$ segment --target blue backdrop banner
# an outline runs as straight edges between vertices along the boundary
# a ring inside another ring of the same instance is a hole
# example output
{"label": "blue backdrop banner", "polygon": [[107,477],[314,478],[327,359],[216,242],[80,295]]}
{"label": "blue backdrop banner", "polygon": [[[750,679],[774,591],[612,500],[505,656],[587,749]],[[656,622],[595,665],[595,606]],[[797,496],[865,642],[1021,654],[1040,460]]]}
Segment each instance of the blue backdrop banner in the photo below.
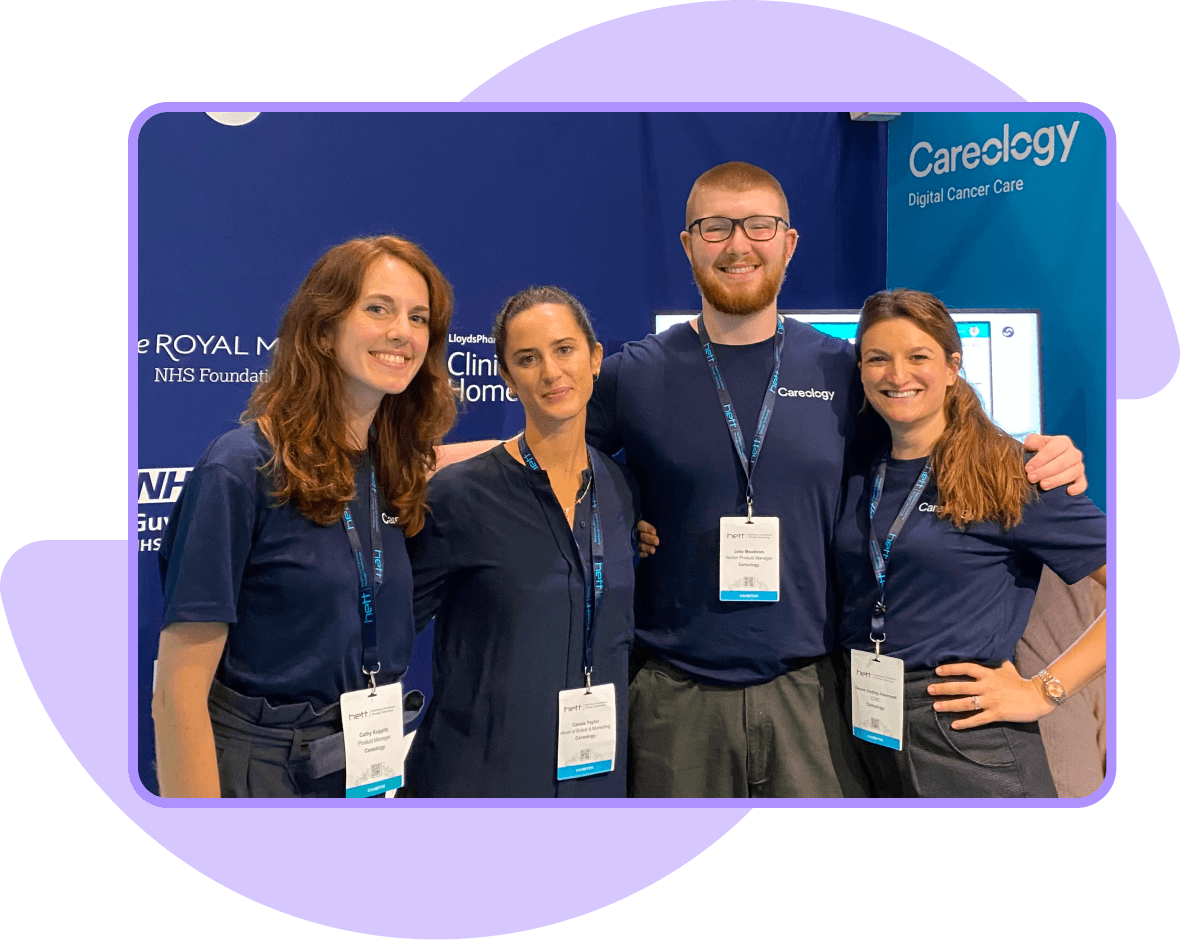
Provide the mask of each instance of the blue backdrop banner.
{"label": "blue backdrop banner", "polygon": [[1040,310],[1045,431],[1070,435],[1085,454],[1090,496],[1101,508],[1106,504],[1106,134],[1099,122],[1085,113],[905,113],[888,126],[888,195],[887,280],[889,287],[908,287],[932,292],[951,308],[1033,309]]}

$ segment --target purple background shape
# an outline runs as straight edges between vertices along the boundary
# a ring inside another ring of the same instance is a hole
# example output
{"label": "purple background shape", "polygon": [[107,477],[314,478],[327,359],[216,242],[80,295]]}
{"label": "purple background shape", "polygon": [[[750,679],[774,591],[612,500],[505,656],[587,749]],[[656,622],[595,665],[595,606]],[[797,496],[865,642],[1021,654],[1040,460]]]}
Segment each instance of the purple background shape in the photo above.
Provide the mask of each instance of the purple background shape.
{"label": "purple background shape", "polygon": [[[128,649],[116,639],[127,635],[127,542],[43,542],[23,546],[8,562],[0,579],[6,614],[28,675],[55,727],[94,780],[137,825],[179,857],[208,876],[268,906],[315,922],[378,935],[424,937],[481,936],[548,924],[609,904],[651,883],[699,853],[741,818],[746,809],[677,809],[655,812],[614,807],[543,810],[502,807],[482,810],[423,807],[409,801],[278,801],[213,803],[188,799],[178,806],[157,804],[129,775],[127,711]],[[62,685],[58,658],[63,645],[97,682],[87,683],[87,709],[66,696],[46,694]],[[392,850],[394,865],[350,866],[335,863],[349,833],[363,829],[365,843]],[[71,592],[86,600],[87,618],[74,617],[72,605],[45,604],[44,598],[60,591],[60,558],[71,557]],[[562,848],[572,851],[599,877],[578,881],[577,896],[570,896],[569,869],[553,862]],[[314,873],[316,888],[310,892],[302,878],[283,877],[282,859],[301,859]],[[389,898],[389,904],[341,904],[345,897]],[[265,846],[265,863],[251,850]]]}
{"label": "purple background shape", "polygon": [[[933,91],[947,100],[982,101],[1023,101],[1012,89],[957,54],[907,31],[868,18],[834,10],[766,0],[725,0],[638,12],[577,32],[524,57],[472,91],[464,101],[635,102],[722,102],[761,102],[779,104],[792,111],[796,102],[833,102],[843,109],[845,102],[858,102],[868,88],[879,102],[929,100]],[[723,54],[749,48],[752,36],[772,59],[767,76],[756,80],[746,75],[735,59],[729,59],[718,77],[698,63],[704,50],[723,50]],[[855,110],[875,110],[868,101]],[[932,87],[931,75],[938,75],[937,88]]]}
{"label": "purple background shape", "polygon": [[[110,639],[136,633],[127,623],[128,543],[43,542],[24,547],[7,562],[0,583],[7,616],[25,668],[57,728],[87,771],[128,816],[171,851],[209,876],[255,900],[311,921],[380,934],[421,937],[484,935],[550,924],[595,909],[641,889],[689,860],[739,820],[746,806],[714,809],[647,808],[643,803],[602,808],[490,809],[420,808],[395,803],[318,807],[155,805],[129,776],[128,727],[94,720],[95,716],[128,714],[128,649]],[[944,102],[1020,100],[1011,90],[962,58],[905,31],[858,16],[796,5],[733,0],[643,12],[592,28],[539,50],[475,90],[471,101],[624,101],[732,99],[825,102],[838,109],[915,109],[928,93],[932,63],[940,68],[938,92]],[[273,873],[219,847],[218,829],[232,847],[265,842],[273,858],[339,847],[345,811],[389,811],[364,819],[370,832],[388,824],[395,844],[412,846],[420,864],[400,876],[397,922],[387,923],[379,911],[350,911],[338,902],[340,885],[327,884],[314,893],[292,891]],[[1154,338],[1136,350],[1134,368],[1118,368],[1120,397],[1143,397],[1163,387],[1174,372],[1180,352],[1158,281],[1125,216],[1118,211],[1117,297],[1121,308],[1115,366],[1131,347],[1130,325]],[[684,65],[688,53],[706,45],[747,40],[750,35],[778,36],[787,60],[773,82],[707,81]],[[57,680],[51,638],[69,641],[94,675],[121,677],[123,682],[94,683],[93,708],[80,715],[61,710],[47,694]],[[606,879],[592,895],[581,884],[576,898],[552,869],[553,850],[569,845],[568,833],[588,817],[597,838],[590,848],[608,860]],[[49,573],[68,547],[94,614],[82,631],[79,621],[50,623],[42,598],[61,586]],[[131,297],[135,297],[135,212],[130,219]],[[849,103],[864,87],[871,87],[876,100]],[[131,405],[131,441],[135,440],[135,403]],[[455,904],[458,886],[470,904]]]}
{"label": "purple background shape", "polygon": [[[1180,356],[1180,346],[1163,291],[1153,266],[1139,238],[1121,207],[1115,206],[1115,240],[1116,244],[1114,305],[1115,315],[1115,390],[1118,399],[1138,399],[1153,395],[1167,385],[1175,373]],[[1113,493],[1113,476],[1107,483]],[[1109,465],[1113,467],[1113,454]]]}

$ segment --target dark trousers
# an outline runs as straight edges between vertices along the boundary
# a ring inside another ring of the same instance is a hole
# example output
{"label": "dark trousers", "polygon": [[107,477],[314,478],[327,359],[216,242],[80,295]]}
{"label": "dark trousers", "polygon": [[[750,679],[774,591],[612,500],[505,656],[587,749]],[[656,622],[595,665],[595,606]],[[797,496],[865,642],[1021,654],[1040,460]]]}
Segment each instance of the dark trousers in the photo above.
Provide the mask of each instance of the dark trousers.
{"label": "dark trousers", "polygon": [[311,759],[311,744],[342,730],[339,705],[335,703],[318,712],[307,703],[272,706],[265,699],[241,695],[214,680],[209,699],[209,708],[216,748],[222,797],[345,797],[345,775],[342,758],[338,770],[315,777],[321,769]]}
{"label": "dark trousers", "polygon": [[[951,722],[972,713],[937,712],[932,708],[935,698],[925,691],[932,682],[946,681],[931,670],[907,671],[905,675],[903,745],[901,752],[854,738],[857,753],[872,784],[875,797],[998,798],[1057,797],[1037,723],[996,722],[966,730],[952,730]],[[845,722],[851,728],[850,656],[844,651],[841,684],[844,689]]]}
{"label": "dark trousers", "polygon": [[843,723],[834,664],[829,656],[801,663],[785,675],[760,685],[732,688],[698,683],[673,665],[649,659],[637,673],[629,688],[629,795],[635,797],[841,797],[870,795],[853,749],[852,736]]}

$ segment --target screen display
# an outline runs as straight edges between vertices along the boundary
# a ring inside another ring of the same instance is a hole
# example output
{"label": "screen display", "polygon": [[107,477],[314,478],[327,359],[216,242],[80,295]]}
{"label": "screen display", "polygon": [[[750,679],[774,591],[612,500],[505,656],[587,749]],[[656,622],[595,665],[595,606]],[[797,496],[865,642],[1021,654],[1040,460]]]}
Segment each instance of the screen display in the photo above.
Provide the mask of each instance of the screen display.
{"label": "screen display", "polygon": [[[1023,439],[1028,433],[1043,433],[1040,310],[971,309],[954,311],[951,315],[958,327],[963,353],[961,373],[977,392],[987,413],[997,425],[1016,438]],[[781,310],[781,314],[807,323],[829,335],[854,343],[859,310]],[[686,311],[662,311],[654,314],[654,330],[658,333],[672,325],[694,319],[699,313]]]}

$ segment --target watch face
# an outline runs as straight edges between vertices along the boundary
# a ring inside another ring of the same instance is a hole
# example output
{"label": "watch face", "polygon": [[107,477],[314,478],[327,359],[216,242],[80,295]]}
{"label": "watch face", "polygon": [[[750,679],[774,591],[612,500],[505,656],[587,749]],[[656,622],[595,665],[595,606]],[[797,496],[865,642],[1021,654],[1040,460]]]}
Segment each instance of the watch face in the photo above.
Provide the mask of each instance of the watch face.
{"label": "watch face", "polygon": [[1059,705],[1063,702],[1066,697],[1066,686],[1063,685],[1047,672],[1038,672],[1037,677],[1044,685],[1044,690],[1053,701]]}

